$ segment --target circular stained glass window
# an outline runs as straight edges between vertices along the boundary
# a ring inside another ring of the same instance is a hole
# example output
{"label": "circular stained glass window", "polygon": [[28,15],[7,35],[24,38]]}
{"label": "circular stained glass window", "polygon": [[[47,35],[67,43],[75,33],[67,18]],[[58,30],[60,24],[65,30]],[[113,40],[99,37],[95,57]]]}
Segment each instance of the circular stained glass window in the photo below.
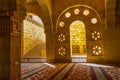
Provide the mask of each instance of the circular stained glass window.
{"label": "circular stained glass window", "polygon": [[65,50],[66,52],[65,47],[61,47],[59,48],[58,49],[58,54],[62,56],[66,55],[65,54]]}
{"label": "circular stained glass window", "polygon": [[89,15],[89,10],[84,10],[83,13],[85,16]]}
{"label": "circular stained glass window", "polygon": [[70,11],[69,13],[68,11],[65,15],[66,18],[69,18],[71,15]]}
{"label": "circular stained glass window", "polygon": [[80,10],[79,9],[75,9],[74,12],[74,14],[79,14]]}
{"label": "circular stained glass window", "polygon": [[92,24],[96,24],[97,23],[97,19],[96,18],[92,18],[91,21]]}

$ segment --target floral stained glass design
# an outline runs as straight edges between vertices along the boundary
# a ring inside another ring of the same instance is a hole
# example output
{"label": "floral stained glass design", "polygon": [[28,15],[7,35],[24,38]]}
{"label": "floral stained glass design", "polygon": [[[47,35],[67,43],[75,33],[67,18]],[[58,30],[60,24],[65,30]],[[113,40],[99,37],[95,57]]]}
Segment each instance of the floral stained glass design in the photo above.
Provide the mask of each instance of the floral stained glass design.
{"label": "floral stained glass design", "polygon": [[62,34],[58,35],[58,41],[61,42],[65,41],[65,34]]}
{"label": "floral stained glass design", "polygon": [[66,51],[65,47],[62,47],[58,48],[58,54],[62,56],[64,56],[66,53]]}
{"label": "floral stained glass design", "polygon": [[94,47],[93,45],[92,51],[93,55],[101,55],[102,54],[102,50],[100,46],[96,45]]}

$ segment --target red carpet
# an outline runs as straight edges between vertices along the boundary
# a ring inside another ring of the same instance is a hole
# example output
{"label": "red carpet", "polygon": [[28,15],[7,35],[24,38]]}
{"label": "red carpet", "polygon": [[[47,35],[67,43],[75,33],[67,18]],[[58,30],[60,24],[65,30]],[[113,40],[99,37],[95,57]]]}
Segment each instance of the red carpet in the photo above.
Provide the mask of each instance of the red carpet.
{"label": "red carpet", "polygon": [[[52,65],[54,64],[41,63],[35,64],[34,62],[34,68],[33,66],[30,68],[31,65],[29,64],[22,64],[21,76],[21,80],[120,80],[120,67],[115,65],[102,65],[98,64],[84,63],[59,63]],[[28,67],[30,69],[26,70],[28,69],[24,67]]]}

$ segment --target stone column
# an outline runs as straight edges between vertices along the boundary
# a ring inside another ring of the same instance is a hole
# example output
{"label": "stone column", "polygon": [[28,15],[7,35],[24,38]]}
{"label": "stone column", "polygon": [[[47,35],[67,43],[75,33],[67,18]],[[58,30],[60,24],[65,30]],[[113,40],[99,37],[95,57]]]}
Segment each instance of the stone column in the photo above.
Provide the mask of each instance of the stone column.
{"label": "stone column", "polygon": [[[0,0],[0,5],[3,4],[5,5],[4,6],[0,6],[0,80],[20,80],[21,74],[21,34],[22,22],[26,13],[24,5],[25,5],[25,1],[23,0],[16,0],[18,1],[14,0],[10,1],[9,0],[5,0],[4,3],[2,3]],[[2,7],[5,10],[1,10]],[[12,5],[10,6],[8,6],[8,5],[9,2],[9,5]]]}
{"label": "stone column", "polygon": [[55,62],[55,51],[56,49],[55,44],[56,46],[55,38],[55,34],[51,33],[47,33],[46,36],[46,56],[47,62]]}
{"label": "stone column", "polygon": [[20,69],[21,71],[21,61],[20,63],[21,57],[21,33],[20,29],[22,26],[21,27],[21,22],[18,22],[20,21],[12,17],[8,16],[3,16],[5,17],[0,17],[0,26],[1,24],[0,29],[0,56],[1,54],[0,59],[0,80],[20,80],[21,73]]}
{"label": "stone column", "polygon": [[22,46],[21,41],[21,31],[20,31],[22,27],[21,22],[20,22],[14,17],[15,18],[11,18],[11,26],[9,27],[11,27],[10,42],[10,72],[11,80],[20,80],[21,74],[21,44]]}
{"label": "stone column", "polygon": [[10,78],[10,30],[9,32],[10,28],[10,17],[6,16],[2,17],[0,17],[0,80],[9,80]]}

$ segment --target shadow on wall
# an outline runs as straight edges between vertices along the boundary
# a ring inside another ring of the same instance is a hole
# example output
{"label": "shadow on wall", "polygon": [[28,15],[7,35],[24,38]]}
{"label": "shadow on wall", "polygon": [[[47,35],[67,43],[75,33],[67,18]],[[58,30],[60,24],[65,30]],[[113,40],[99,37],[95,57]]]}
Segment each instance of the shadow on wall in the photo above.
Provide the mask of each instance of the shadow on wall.
{"label": "shadow on wall", "polygon": [[25,54],[22,58],[45,58],[46,56],[46,48],[45,44],[38,44],[36,45]]}

